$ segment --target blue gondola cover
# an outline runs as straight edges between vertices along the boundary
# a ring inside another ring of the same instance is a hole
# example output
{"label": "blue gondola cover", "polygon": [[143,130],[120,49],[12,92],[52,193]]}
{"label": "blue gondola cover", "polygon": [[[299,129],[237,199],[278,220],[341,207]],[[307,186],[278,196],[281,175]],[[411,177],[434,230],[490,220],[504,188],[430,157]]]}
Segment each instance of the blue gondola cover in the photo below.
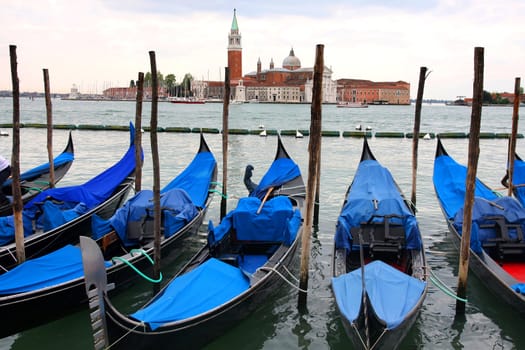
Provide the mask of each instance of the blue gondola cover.
{"label": "blue gondola cover", "polygon": [[[37,258],[28,260],[0,276],[0,295],[7,295],[27,292],[57,285],[83,276],[83,266],[80,248],[70,245],[64,247],[44,256]],[[105,262],[106,267],[111,266],[111,262]]]}
{"label": "blue gondola cover", "polygon": [[[394,329],[403,321],[406,316],[417,304],[425,288],[426,282],[419,280],[404,273],[379,260],[375,260],[365,266],[365,288],[371,304],[375,312],[380,319],[384,321],[389,329]],[[361,307],[362,297],[362,273],[360,267],[352,272],[341,275],[332,279],[332,287],[339,310],[350,322],[354,321],[358,316]]]}
{"label": "blue gondola cover", "polygon": [[[344,205],[338,219],[335,238],[335,243],[337,248],[351,249],[353,238],[350,231],[352,227],[359,227],[361,223],[366,222],[374,215],[382,216],[395,214],[403,217],[403,219],[396,218],[392,218],[391,222],[397,224],[402,224],[405,230],[407,249],[421,249],[422,247],[419,230],[416,219],[405,203],[390,172],[378,162],[375,160],[365,160],[360,163]],[[381,222],[382,218],[377,218],[373,221]]]}
{"label": "blue gondola cover", "polygon": [[298,166],[292,159],[288,158],[278,158],[272,162],[271,166],[265,174],[256,188],[249,196],[260,198],[262,200],[267,190],[271,187],[277,187],[298,177],[301,175],[300,170]]}

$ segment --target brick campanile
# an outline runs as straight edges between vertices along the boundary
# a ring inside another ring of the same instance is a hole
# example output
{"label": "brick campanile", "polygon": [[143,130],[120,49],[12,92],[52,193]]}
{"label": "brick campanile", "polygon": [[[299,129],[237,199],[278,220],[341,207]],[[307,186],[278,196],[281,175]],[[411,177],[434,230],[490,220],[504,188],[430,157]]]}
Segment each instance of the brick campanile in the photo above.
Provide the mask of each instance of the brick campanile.
{"label": "brick campanile", "polygon": [[240,80],[242,77],[242,55],[241,36],[238,27],[236,16],[236,11],[234,8],[234,13],[230,32],[228,36],[228,65],[230,72],[230,80]]}

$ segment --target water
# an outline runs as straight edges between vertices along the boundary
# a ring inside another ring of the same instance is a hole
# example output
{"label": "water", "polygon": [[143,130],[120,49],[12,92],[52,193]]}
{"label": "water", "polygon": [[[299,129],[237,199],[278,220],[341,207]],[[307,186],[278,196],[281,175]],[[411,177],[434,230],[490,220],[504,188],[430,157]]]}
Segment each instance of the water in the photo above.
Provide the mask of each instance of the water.
{"label": "water", "polygon": [[[312,239],[308,304],[306,313],[297,312],[297,292],[288,286],[242,323],[207,346],[208,350],[225,349],[346,349],[351,348],[336,310],[330,287],[332,242],[335,223],[346,189],[354,174],[360,157],[362,139],[325,136],[322,141],[321,192],[320,226]],[[488,291],[474,275],[469,273],[466,316],[455,320],[455,301],[431,285],[419,318],[402,345],[402,349],[517,349],[525,347],[521,316]],[[457,283],[458,252],[447,235],[447,228],[432,187],[432,171],[436,140],[420,140],[417,187],[418,217],[430,266],[438,277],[449,286],[455,288]],[[127,147],[128,137],[126,132],[74,130],[73,134],[76,156],[75,163],[60,185],[76,184],[87,180],[118,159]],[[61,320],[0,340],[0,349],[90,349],[92,344],[87,310],[82,310]],[[277,138],[248,135],[230,135],[228,162],[228,208],[232,210],[238,197],[247,195],[242,180],[244,168],[249,163],[255,166],[254,179],[256,183],[274,158]],[[343,109],[328,105],[323,107],[323,130],[350,131],[358,124],[372,127],[374,131],[391,131],[412,132],[414,106],[371,106],[366,109]],[[270,129],[309,129],[310,105],[281,105],[245,104],[230,106],[229,128],[255,129],[261,124]],[[86,102],[53,100],[54,122],[58,124],[90,124],[125,125],[134,119],[134,102]],[[159,126],[222,128],[222,104],[184,105],[161,103],[159,107]],[[198,134],[158,133],[162,185],[181,171],[192,158],[198,146]],[[411,139],[371,138],[370,145],[378,160],[390,169],[403,191],[409,195],[411,191]],[[469,132],[470,108],[438,105],[424,105],[422,112],[421,132]],[[498,188],[505,169],[507,141],[503,139],[481,139],[478,176],[490,186]],[[23,170],[47,160],[45,129],[21,128],[21,165]],[[483,132],[511,132],[512,109],[507,107],[484,107],[481,128]],[[140,282],[115,298],[116,304],[124,310],[134,310],[151,296],[149,284]],[[308,165],[308,138],[282,137],[289,154],[299,163],[306,180]],[[21,100],[21,123],[46,123],[44,100]],[[460,162],[467,163],[468,139],[445,139],[444,143],[450,155]],[[171,273],[205,242],[204,233],[187,241],[187,246],[175,263],[165,274]],[[145,150],[144,186],[151,188],[152,172],[149,137],[145,132],[143,145]],[[222,166],[222,139],[220,134],[204,134],[218,161]],[[12,122],[12,100],[0,98],[0,123]],[[54,154],[61,151],[66,144],[68,131],[54,130]],[[206,218],[217,222],[221,199],[216,196]],[[11,150],[11,137],[0,137],[0,154],[9,154]],[[144,104],[144,125],[149,125],[150,105]],[[518,139],[518,154],[525,154],[524,142]],[[8,315],[2,315],[1,322],[8,322]]]}

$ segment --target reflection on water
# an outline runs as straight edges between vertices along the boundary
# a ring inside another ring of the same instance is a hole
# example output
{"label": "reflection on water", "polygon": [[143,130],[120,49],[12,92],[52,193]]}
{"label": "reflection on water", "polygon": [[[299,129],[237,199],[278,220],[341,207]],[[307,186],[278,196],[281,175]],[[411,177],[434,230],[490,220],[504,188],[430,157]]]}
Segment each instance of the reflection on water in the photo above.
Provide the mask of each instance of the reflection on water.
{"label": "reflection on water", "polygon": [[[337,312],[330,287],[332,243],[336,219],[360,158],[362,139],[325,136],[322,140],[320,214],[319,229],[312,238],[307,312],[297,312],[297,292],[285,283],[276,296],[236,327],[209,345],[206,349],[349,349],[350,345]],[[525,338],[521,317],[487,290],[471,272],[468,282],[468,304],[464,318],[455,318],[455,300],[431,285],[419,317],[402,345],[403,349],[448,349],[525,348]],[[417,188],[417,214],[427,251],[427,260],[436,275],[449,287],[456,289],[458,254],[447,234],[447,227],[437,202],[432,185],[433,160],[436,140],[420,140]],[[61,186],[84,182],[118,159],[128,146],[127,132],[74,130],[76,160],[69,173],[61,182]],[[56,322],[0,340],[0,349],[53,349],[92,348],[87,309]],[[252,164],[255,168],[253,181],[257,183],[275,156],[276,140],[275,136],[230,135],[228,162],[228,209],[232,209],[239,198],[247,194],[242,181],[245,165]],[[414,106],[372,106],[359,112],[323,105],[323,130],[352,130],[355,124],[372,125],[375,130],[411,132]],[[254,129],[262,123],[269,129],[309,129],[310,106],[246,104],[230,110],[230,127]],[[134,104],[122,102],[80,102],[55,100],[53,104],[55,123],[126,125],[134,117]],[[190,162],[198,145],[198,134],[158,133],[161,186],[178,173]],[[371,138],[370,146],[379,161],[390,169],[405,194],[411,193],[411,139]],[[174,104],[160,104],[159,126],[222,127],[222,104],[182,106]],[[423,106],[421,132],[459,131],[468,133],[470,116],[469,108]],[[502,139],[481,139],[478,177],[490,186],[498,187],[506,162],[507,141]],[[21,168],[26,169],[47,159],[45,129],[22,128],[21,133]],[[124,312],[130,312],[141,306],[151,295],[151,287],[147,282],[138,281],[113,299]],[[511,108],[483,108],[482,131],[510,132],[512,112]],[[205,232],[189,239],[173,263],[162,269],[165,279],[174,274],[182,265],[205,241]],[[306,180],[308,165],[308,138],[282,137],[289,154],[299,163]],[[45,123],[45,104],[38,99],[33,102],[22,100],[22,122]],[[452,157],[466,164],[468,139],[445,139],[445,146]],[[220,134],[205,134],[206,139],[219,164],[219,181],[222,181],[222,140]],[[149,137],[144,133],[145,157],[143,187],[150,188],[153,181]],[[55,152],[60,152],[67,139],[68,131],[56,130],[54,134]],[[217,223],[220,209],[220,197],[216,196],[206,218]],[[4,122],[10,120],[11,99],[0,99]],[[11,150],[11,137],[1,137],[0,154],[9,154]],[[145,104],[143,125],[149,124],[149,104]],[[518,139],[518,153],[525,154],[525,143]]]}

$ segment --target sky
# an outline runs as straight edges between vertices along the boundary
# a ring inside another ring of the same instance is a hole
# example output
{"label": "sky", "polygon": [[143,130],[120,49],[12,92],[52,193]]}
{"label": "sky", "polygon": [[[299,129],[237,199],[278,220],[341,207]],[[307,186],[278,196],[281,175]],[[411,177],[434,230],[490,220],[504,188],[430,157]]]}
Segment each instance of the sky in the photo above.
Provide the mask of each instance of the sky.
{"label": "sky", "polygon": [[44,91],[43,69],[48,68],[52,93],[68,93],[74,84],[84,93],[100,93],[107,87],[126,86],[142,72],[150,71],[150,50],[155,53],[157,69],[164,75],[174,74],[179,83],[188,72],[197,80],[223,80],[227,57],[228,36],[235,8],[242,38],[243,74],[255,71],[260,57],[263,69],[268,68],[271,59],[279,68],[292,47],[303,67],[314,67],[316,45],[324,44],[324,64],[333,70],[333,80],[344,78],[378,81],[405,81],[411,84],[411,97],[416,98],[420,68],[424,66],[430,72],[425,83],[424,98],[447,99],[472,95],[475,47],[484,47],[484,90],[492,92],[513,92],[516,77],[522,77],[525,69],[525,1],[521,0],[322,0],[255,1],[251,0],[214,1],[146,0],[2,0],[0,15],[0,90],[12,90],[10,46],[15,44],[20,91]]}

